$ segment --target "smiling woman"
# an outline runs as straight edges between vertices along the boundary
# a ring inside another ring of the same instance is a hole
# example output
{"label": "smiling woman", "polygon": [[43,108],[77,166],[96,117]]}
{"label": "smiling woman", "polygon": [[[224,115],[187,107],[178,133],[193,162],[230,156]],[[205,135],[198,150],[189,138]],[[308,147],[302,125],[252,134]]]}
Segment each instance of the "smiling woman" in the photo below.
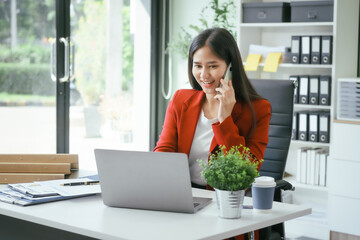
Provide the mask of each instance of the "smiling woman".
{"label": "smiling woman", "polygon": [[[206,188],[207,183],[200,175],[202,168],[196,160],[200,159],[206,164],[210,153],[216,154],[222,145],[227,149],[240,144],[249,148],[251,153],[257,161],[263,158],[264,153],[268,140],[268,132],[271,108],[270,103],[257,94],[246,76],[239,51],[236,42],[233,37],[227,30],[220,28],[211,28],[203,31],[194,39],[190,47],[188,61],[188,70],[189,80],[193,89],[178,90],[169,104],[166,115],[162,133],[154,151],[175,152],[187,153],[189,160],[191,180],[194,185],[201,188]],[[223,78],[230,63],[232,67],[232,79],[226,83]]]}
{"label": "smiling woman", "polygon": [[226,61],[216,56],[213,52],[209,46],[204,46],[196,51],[193,58],[193,66],[192,73],[198,83],[202,88],[203,91],[209,94],[216,94],[215,88],[219,87],[220,83],[220,80],[224,74],[227,66]]}

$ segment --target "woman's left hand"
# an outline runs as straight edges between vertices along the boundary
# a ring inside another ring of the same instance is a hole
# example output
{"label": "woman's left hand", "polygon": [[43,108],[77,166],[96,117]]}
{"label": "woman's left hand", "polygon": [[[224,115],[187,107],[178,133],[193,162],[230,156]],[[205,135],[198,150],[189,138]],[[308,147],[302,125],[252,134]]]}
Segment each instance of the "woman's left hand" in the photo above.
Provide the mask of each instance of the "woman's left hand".
{"label": "woman's left hand", "polygon": [[219,92],[214,98],[218,99],[220,103],[217,117],[220,123],[224,121],[225,119],[231,115],[234,106],[236,102],[235,94],[234,89],[232,84],[232,80],[229,80],[228,84],[222,78],[220,81],[222,85],[222,87],[216,88],[216,91]]}

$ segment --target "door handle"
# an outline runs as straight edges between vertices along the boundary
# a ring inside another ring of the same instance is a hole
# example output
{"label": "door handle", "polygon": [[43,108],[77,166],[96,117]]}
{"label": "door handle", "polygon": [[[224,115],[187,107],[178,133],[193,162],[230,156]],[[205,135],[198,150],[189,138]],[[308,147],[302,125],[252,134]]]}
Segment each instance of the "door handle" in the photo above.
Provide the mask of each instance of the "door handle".
{"label": "door handle", "polygon": [[59,41],[64,44],[64,49],[65,53],[64,60],[64,75],[61,79],[60,77],[59,80],[61,82],[68,82],[69,80],[70,65],[69,62],[69,44],[68,37],[66,38],[60,38]]}
{"label": "door handle", "polygon": [[[70,54],[69,56],[69,44],[66,38],[60,38],[60,42],[64,43],[65,47],[65,73],[63,78],[60,78],[60,82],[65,82],[69,80],[71,81],[74,80],[75,76],[75,46],[72,42],[70,45]],[[50,70],[51,80],[56,81],[57,72],[56,69],[56,40],[54,37],[51,42],[50,66]],[[70,64],[70,55],[73,58],[71,60],[71,66]]]}
{"label": "door handle", "polygon": [[[166,93],[165,91],[165,80],[166,82],[165,69],[166,65],[165,64],[165,55],[167,54],[171,54],[166,49],[166,42],[165,44],[166,38],[165,34],[166,32],[166,18],[165,20],[166,12],[166,4],[167,6],[166,0],[163,0],[163,10],[162,17],[163,15],[162,24],[162,30],[161,35],[162,39],[161,44],[161,50],[163,51],[161,54],[161,91],[163,98],[167,100],[170,99],[171,95],[172,85],[172,79],[171,74],[169,74],[168,79],[168,89]],[[171,62],[169,62],[169,69],[171,69]]]}
{"label": "door handle", "polygon": [[74,45],[73,41],[70,41],[70,68],[69,66],[70,74],[70,79],[68,80],[73,81],[75,78],[75,43]]}
{"label": "door handle", "polygon": [[51,43],[51,47],[50,64],[50,72],[51,78],[55,83],[56,79],[56,39],[54,39],[56,38],[52,39]]}

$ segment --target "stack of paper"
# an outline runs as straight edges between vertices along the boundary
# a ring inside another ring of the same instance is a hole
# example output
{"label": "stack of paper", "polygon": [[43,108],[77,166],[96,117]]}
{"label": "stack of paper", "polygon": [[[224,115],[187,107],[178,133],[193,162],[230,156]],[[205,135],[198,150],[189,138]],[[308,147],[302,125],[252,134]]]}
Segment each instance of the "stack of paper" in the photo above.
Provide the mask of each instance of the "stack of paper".
{"label": "stack of paper", "polygon": [[36,182],[28,183],[12,184],[8,184],[8,187],[6,189],[0,190],[0,201],[24,206],[37,204],[41,203],[61,200],[92,195],[96,194],[101,192],[100,188],[99,181],[94,181],[89,178],[82,178],[78,179],[66,179],[47,181]]}

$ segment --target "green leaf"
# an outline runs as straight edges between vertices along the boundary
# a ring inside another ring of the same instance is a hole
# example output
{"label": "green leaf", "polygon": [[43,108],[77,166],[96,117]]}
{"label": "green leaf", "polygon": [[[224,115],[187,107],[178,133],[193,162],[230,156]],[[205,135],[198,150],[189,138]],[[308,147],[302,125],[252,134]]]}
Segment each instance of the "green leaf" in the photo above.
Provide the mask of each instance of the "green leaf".
{"label": "green leaf", "polygon": [[215,188],[222,190],[236,191],[237,190],[245,189],[251,186],[251,185],[254,180],[254,178],[258,176],[258,161],[251,154],[249,148],[239,145],[240,146],[235,146],[227,150],[225,146],[221,146],[219,151],[216,152],[216,154],[212,154],[211,153],[208,166],[204,164],[198,160],[200,164],[204,169],[201,173],[209,185]]}

